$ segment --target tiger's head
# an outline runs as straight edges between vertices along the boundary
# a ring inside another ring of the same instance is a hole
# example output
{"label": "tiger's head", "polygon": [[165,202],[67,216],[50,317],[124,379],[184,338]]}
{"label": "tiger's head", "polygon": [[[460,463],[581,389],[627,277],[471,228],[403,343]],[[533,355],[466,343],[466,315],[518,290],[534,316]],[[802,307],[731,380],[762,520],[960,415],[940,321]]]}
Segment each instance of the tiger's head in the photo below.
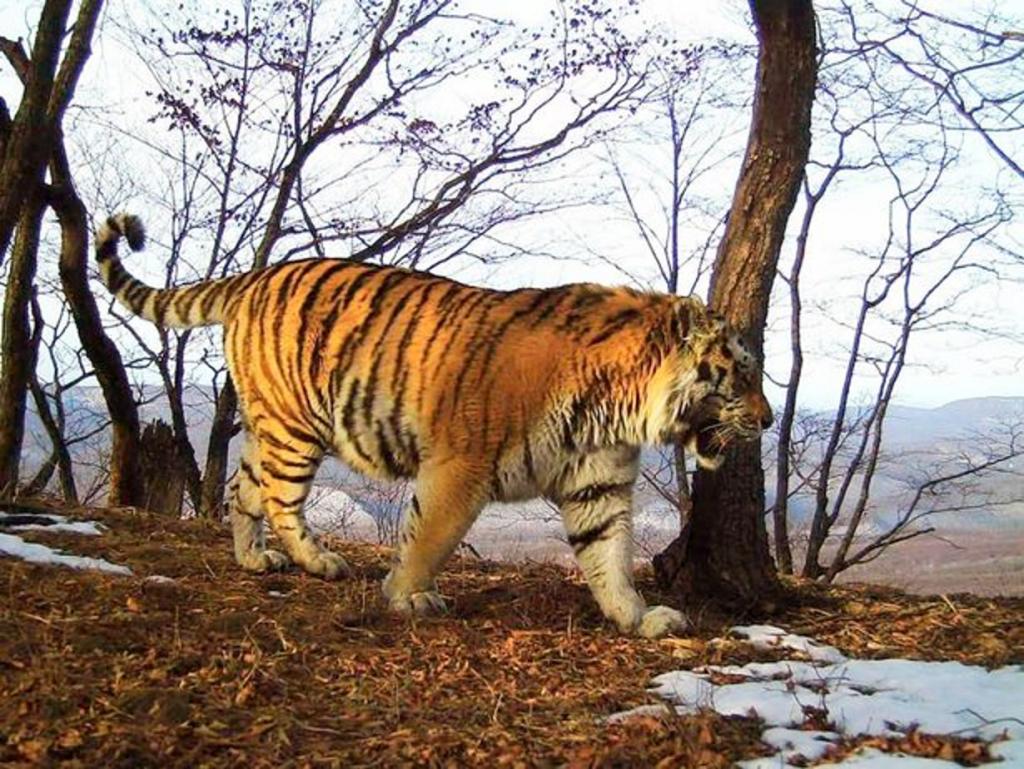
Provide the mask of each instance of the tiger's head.
{"label": "tiger's head", "polygon": [[772,410],[761,388],[762,371],[756,357],[742,337],[719,316],[708,312],[699,330],[695,328],[688,338],[686,386],[674,420],[673,437],[682,437],[684,444],[703,468],[715,470],[721,465],[726,450],[733,442],[755,440],[773,421]]}

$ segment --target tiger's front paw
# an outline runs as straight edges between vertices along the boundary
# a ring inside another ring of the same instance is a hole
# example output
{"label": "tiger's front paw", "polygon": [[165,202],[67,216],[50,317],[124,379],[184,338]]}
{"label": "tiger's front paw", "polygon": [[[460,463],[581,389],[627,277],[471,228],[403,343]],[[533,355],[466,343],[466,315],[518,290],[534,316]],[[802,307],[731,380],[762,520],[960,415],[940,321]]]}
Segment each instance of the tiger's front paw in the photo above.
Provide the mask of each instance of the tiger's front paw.
{"label": "tiger's front paw", "polygon": [[328,550],[321,550],[309,560],[301,565],[309,573],[323,577],[329,580],[351,576],[352,572],[348,564],[342,556]]}
{"label": "tiger's front paw", "polygon": [[239,564],[246,570],[257,572],[279,571],[285,569],[291,561],[284,553],[274,550],[268,549],[260,551],[249,551],[242,557],[238,559]]}
{"label": "tiger's front paw", "polygon": [[448,611],[445,601],[437,591],[430,590],[409,593],[405,595],[395,595],[390,598],[390,606],[396,612],[407,615],[426,616],[435,616],[444,614]]}
{"label": "tiger's front paw", "polygon": [[688,628],[689,623],[685,616],[679,611],[666,606],[653,606],[646,610],[636,630],[637,634],[645,638],[657,639],[673,633],[682,633]]}

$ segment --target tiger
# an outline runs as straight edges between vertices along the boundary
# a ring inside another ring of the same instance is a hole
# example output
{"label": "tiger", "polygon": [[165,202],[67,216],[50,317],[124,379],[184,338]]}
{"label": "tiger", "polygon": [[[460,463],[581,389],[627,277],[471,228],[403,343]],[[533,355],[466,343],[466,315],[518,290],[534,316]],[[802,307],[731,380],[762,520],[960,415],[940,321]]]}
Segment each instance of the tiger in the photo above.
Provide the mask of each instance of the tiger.
{"label": "tiger", "polygon": [[[243,436],[238,469],[229,490],[228,509],[237,564],[254,573],[282,569],[291,561],[309,573],[330,579],[352,574],[344,557],[323,547],[311,533],[302,511],[319,465],[330,454],[374,479],[415,479],[383,593],[392,609],[405,614],[433,614],[447,611],[435,579],[487,503],[545,498],[558,507],[568,540],[598,608],[624,633],[654,638],[686,630],[684,613],[668,606],[648,606],[634,585],[633,494],[642,446],[682,439],[701,467],[715,470],[733,441],[756,439],[773,419],[761,386],[761,366],[745,340],[697,298],[584,283],[547,288],[489,289],[414,270],[329,258],[289,261],[232,276],[164,289],[152,288],[129,274],[117,254],[122,236],[134,252],[145,248],[145,228],[137,216],[121,214],[109,217],[97,230],[95,254],[102,283],[126,309],[162,327],[223,326],[225,359],[238,396]],[[263,520],[267,520],[285,552],[266,547]]]}

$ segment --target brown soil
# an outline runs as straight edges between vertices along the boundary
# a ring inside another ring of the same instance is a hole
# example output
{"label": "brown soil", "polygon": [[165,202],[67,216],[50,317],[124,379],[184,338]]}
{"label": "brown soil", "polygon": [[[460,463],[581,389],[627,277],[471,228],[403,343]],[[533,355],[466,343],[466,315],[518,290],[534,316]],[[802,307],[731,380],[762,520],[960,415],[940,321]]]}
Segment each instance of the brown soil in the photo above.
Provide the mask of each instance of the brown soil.
{"label": "brown soil", "polygon": [[[410,621],[389,614],[378,591],[389,553],[373,546],[333,542],[354,567],[355,578],[331,584],[295,571],[265,576],[243,573],[231,562],[229,533],[221,523],[177,520],[129,510],[77,511],[110,527],[102,538],[27,531],[23,537],[128,565],[136,576],[126,577],[0,560],[0,763],[115,767],[282,766],[730,766],[736,760],[765,754],[756,721],[713,716],[642,718],[611,726],[601,720],[612,713],[654,700],[645,690],[651,677],[666,670],[722,662],[742,663],[767,656],[739,642],[708,643],[736,620],[703,607],[689,607],[697,628],[690,638],[656,642],[622,637],[603,622],[580,579],[551,565],[508,565],[456,559],[439,584],[451,602],[447,618]],[[887,589],[796,587],[780,615],[759,618],[815,637],[854,655],[957,659],[994,666],[1024,660],[1024,599],[918,598]],[[648,579],[641,578],[645,594],[658,598]],[[169,577],[173,582],[146,580],[153,575]]]}
{"label": "brown soil", "polygon": [[913,539],[892,548],[870,564],[852,569],[842,578],[885,583],[914,593],[929,594],[958,591],[982,595],[1024,595],[1024,529],[1008,528],[1001,530],[987,530],[951,531],[941,536],[929,535]]}

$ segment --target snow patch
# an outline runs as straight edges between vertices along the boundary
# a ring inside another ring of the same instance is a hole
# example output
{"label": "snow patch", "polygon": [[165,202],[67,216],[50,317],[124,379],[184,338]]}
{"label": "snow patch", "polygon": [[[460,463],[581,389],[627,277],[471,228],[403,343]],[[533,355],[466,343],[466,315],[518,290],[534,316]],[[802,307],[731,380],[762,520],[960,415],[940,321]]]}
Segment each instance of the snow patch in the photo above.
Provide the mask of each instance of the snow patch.
{"label": "snow patch", "polygon": [[66,554],[39,543],[27,542],[15,534],[0,533],[0,556],[9,556],[16,557],[31,563],[57,565],[77,569],[89,569],[124,575],[133,574],[128,567],[112,563],[103,559],[72,555]]}
{"label": "snow patch", "polygon": [[752,625],[748,626],[736,626],[731,629],[732,633],[744,638],[756,648],[770,649],[775,648],[784,648],[804,653],[810,660],[833,663],[845,661],[846,657],[834,647],[820,644],[806,637],[788,633],[783,629],[769,625]]}
{"label": "snow patch", "polygon": [[635,707],[626,711],[613,714],[604,720],[605,722],[611,724],[621,723],[639,717],[663,717],[669,715],[675,715],[675,711],[671,707],[666,704],[658,704],[652,705],[648,704]]}
{"label": "snow patch", "polygon": [[98,536],[102,534],[102,530],[100,524],[94,521],[71,521],[65,516],[54,514],[33,514],[29,517],[33,519],[47,522],[10,524],[6,521],[17,520],[27,517],[0,513],[0,527],[10,531],[42,530],[44,531],[72,533],[91,536]]}
{"label": "snow patch", "polygon": [[787,761],[798,756],[802,756],[809,760],[815,760],[822,757],[831,743],[840,737],[836,732],[814,731],[806,731],[780,727],[773,727],[764,731],[762,738],[765,743],[777,749]]}
{"label": "snow patch", "polygon": [[[865,749],[838,762],[833,762],[817,765],[816,769],[943,769],[962,769],[961,765],[955,762],[938,759],[910,756],[903,754],[889,754],[873,749]],[[997,769],[1012,769],[1012,765],[1006,767],[996,764]]]}
{"label": "snow patch", "polygon": [[1003,766],[1007,769],[1011,767],[1024,767],[1024,739],[1013,739],[993,744],[990,748],[990,752],[993,757],[1000,759],[1004,762]]}
{"label": "snow patch", "polygon": [[[742,769],[783,769],[822,757],[830,744],[842,735],[900,735],[915,729],[925,733],[979,738],[993,742],[992,753],[1004,759],[1004,766],[1024,766],[1024,666],[1009,666],[993,670],[951,662],[927,662],[902,659],[872,660],[849,659],[836,649],[772,626],[740,626],[731,630],[758,647],[795,649],[811,659],[679,670],[653,678],[652,692],[673,703],[679,714],[691,714],[707,708],[723,715],[753,716],[765,721],[764,741],[778,750],[774,756],[741,762]],[[870,751],[860,751],[840,762],[821,766],[863,769],[942,769],[958,766],[951,762]],[[799,730],[810,710],[822,713],[836,732],[815,732]],[[616,715],[621,719],[640,709]],[[714,683],[724,677],[731,682]]]}

